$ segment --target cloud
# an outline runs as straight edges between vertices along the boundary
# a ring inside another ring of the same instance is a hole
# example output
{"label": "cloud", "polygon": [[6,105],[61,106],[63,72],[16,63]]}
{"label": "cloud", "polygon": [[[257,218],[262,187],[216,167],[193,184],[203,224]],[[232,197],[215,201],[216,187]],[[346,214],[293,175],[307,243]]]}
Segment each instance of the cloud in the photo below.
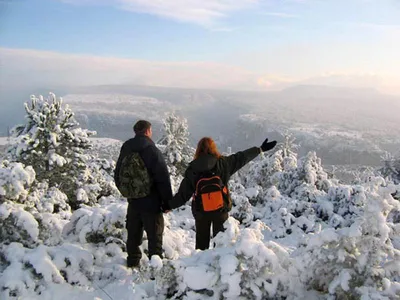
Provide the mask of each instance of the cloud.
{"label": "cloud", "polygon": [[15,88],[22,85],[33,87],[72,86],[110,84],[136,84],[156,86],[191,88],[206,88],[223,89],[250,90],[260,88],[257,82],[260,74],[253,73],[241,68],[224,64],[204,62],[167,62],[147,61],[96,56],[67,54],[45,51],[18,49],[0,48],[1,63],[0,82],[4,87]]}
{"label": "cloud", "polygon": [[372,73],[345,73],[333,72],[329,72],[298,82],[304,84],[322,85],[335,86],[349,86],[359,88],[379,88],[382,83],[382,79],[379,75]]}
{"label": "cloud", "polygon": [[397,79],[386,74],[384,75],[378,74],[371,72],[344,72],[327,72],[303,78],[294,78],[270,75],[262,76],[258,78],[257,83],[260,88],[264,88],[264,90],[279,90],[298,85],[312,85],[319,86],[342,87],[346,87],[362,89],[368,89],[373,88],[385,93],[400,95],[400,86]]}
{"label": "cloud", "polygon": [[81,5],[108,5],[116,7],[120,9],[126,10],[138,13],[144,13],[158,16],[183,22],[193,23],[208,27],[212,27],[216,25],[217,21],[228,16],[230,13],[241,10],[254,8],[258,5],[260,0],[104,0],[100,1],[88,0],[60,0],[66,3]]}
{"label": "cloud", "polygon": [[118,84],[207,89],[250,90],[259,90],[263,91],[276,90],[299,84],[313,84],[320,85],[381,88],[384,92],[388,90],[394,93],[400,93],[400,88],[395,78],[382,77],[373,73],[331,72],[312,76],[297,77],[297,78],[262,72],[252,72],[242,68],[227,64],[207,62],[164,62],[83,55],[69,54],[45,51],[21,49],[0,48],[1,65],[0,70],[0,90],[30,89],[35,90],[39,88],[46,89],[95,85]]}
{"label": "cloud", "polygon": [[347,25],[348,25],[366,30],[370,31],[372,30],[381,33],[393,35],[394,34],[400,34],[400,24],[385,24],[379,23],[363,22],[359,22],[357,23],[341,23]]}
{"label": "cloud", "polygon": [[239,29],[238,27],[214,27],[216,28],[211,28],[211,31],[216,32],[231,32],[235,31]]}
{"label": "cloud", "polygon": [[267,88],[271,86],[273,84],[270,81],[263,77],[260,77],[257,81],[258,86],[263,87],[267,87]]}
{"label": "cloud", "polygon": [[257,80],[257,84],[260,88],[264,88],[271,89],[271,88],[276,89],[281,89],[294,84],[297,82],[292,78],[285,77],[273,75],[269,74],[270,75],[266,75],[260,76]]}
{"label": "cloud", "polygon": [[268,16],[272,16],[273,17],[289,19],[292,18],[298,18],[301,16],[297,15],[291,14],[280,12],[262,12],[261,14]]}

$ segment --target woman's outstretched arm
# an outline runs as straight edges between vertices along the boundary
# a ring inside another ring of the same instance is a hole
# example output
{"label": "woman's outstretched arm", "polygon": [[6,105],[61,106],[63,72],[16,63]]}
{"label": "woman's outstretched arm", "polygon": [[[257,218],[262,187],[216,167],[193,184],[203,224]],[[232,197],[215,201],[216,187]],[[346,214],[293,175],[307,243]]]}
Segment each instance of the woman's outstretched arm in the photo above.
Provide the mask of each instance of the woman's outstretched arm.
{"label": "woman's outstretched arm", "polygon": [[229,175],[230,176],[237,172],[240,169],[245,165],[255,158],[262,152],[264,152],[273,149],[277,143],[276,141],[268,142],[267,138],[260,147],[253,147],[243,151],[238,152],[225,158],[228,167]]}

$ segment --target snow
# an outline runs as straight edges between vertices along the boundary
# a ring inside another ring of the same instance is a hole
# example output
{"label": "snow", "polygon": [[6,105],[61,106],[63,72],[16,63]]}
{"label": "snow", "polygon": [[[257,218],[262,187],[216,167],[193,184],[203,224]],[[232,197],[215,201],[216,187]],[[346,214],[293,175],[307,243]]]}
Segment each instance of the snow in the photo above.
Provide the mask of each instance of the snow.
{"label": "snow", "polygon": [[205,289],[215,284],[217,280],[217,274],[211,271],[208,271],[206,267],[205,266],[202,266],[198,267],[187,267],[184,272],[183,275],[184,282],[183,283],[185,284],[191,289],[196,291],[197,290]]}
{"label": "snow", "polygon": [[153,268],[157,270],[160,270],[162,268],[163,264],[162,259],[157,255],[153,255],[150,260],[149,265]]}
{"label": "snow", "polygon": [[[275,205],[286,199],[275,187],[270,187],[265,194],[260,188],[258,196],[266,195],[272,202],[263,205],[271,205],[279,214],[263,215],[263,219],[252,222],[247,226],[230,217],[225,225],[226,230],[213,239],[215,246],[207,251],[194,251],[194,222],[188,205],[165,215],[164,260],[155,255],[149,260],[143,257],[140,272],[129,270],[124,266],[126,254],[119,245],[126,237],[123,226],[127,207],[126,201],[116,198],[104,198],[97,207],[84,206],[74,212],[66,223],[59,222],[57,226],[63,228],[63,240],[61,244],[47,246],[41,244],[31,250],[18,243],[12,243],[4,249],[5,257],[11,263],[2,273],[3,297],[8,300],[6,291],[18,290],[22,299],[52,299],[56,294],[58,299],[108,299],[107,293],[114,299],[157,299],[157,295],[166,295],[169,286],[178,294],[186,294],[187,299],[206,299],[216,294],[228,299],[263,299],[267,295],[277,295],[283,292],[279,287],[283,285],[297,297],[308,297],[312,299],[322,299],[302,287],[315,270],[313,264],[305,264],[310,260],[315,261],[312,255],[333,242],[337,243],[347,236],[354,239],[362,237],[364,230],[363,223],[354,222],[348,227],[335,229],[328,227],[301,235],[285,238],[271,238],[271,234],[280,227],[279,218],[291,216],[284,226],[313,227],[311,219],[306,214],[295,218],[290,207],[283,207]],[[334,294],[351,289],[352,271],[344,268],[329,281],[329,293]],[[385,188],[369,183],[362,189],[357,189],[365,195],[356,197],[360,201],[383,195],[389,197]],[[372,214],[369,221],[380,220],[379,210],[396,204],[388,197],[381,205],[373,205],[364,212]],[[399,283],[385,277],[382,281],[388,299],[399,291]],[[326,193],[326,199],[344,196],[350,204],[353,198],[348,192]],[[323,203],[324,213],[334,214],[334,201],[329,206],[321,198],[318,203]],[[388,228],[377,223],[369,223],[387,238]],[[27,262],[42,279],[39,283],[23,265]],[[337,263],[347,261],[348,254],[343,249],[337,255]],[[368,267],[367,256],[358,256],[359,267]],[[360,287],[360,293],[365,296],[378,292]],[[246,195],[251,195],[255,188],[237,189]],[[0,208],[2,218],[8,218],[4,203]],[[303,253],[301,245],[303,238],[307,239]],[[255,206],[252,208],[261,210],[264,206]],[[347,187],[336,191],[349,191]],[[148,247],[145,241],[141,249]],[[31,228],[39,227],[28,223]],[[41,291],[40,298],[35,291]],[[303,267],[311,270],[301,271]],[[37,238],[38,234],[29,233]],[[333,253],[331,260],[336,261]],[[391,272],[397,272],[395,266]],[[154,275],[155,281],[149,278]],[[21,223],[26,219],[22,216]],[[92,239],[101,238],[96,242]]]}
{"label": "snow", "polygon": [[39,231],[39,224],[31,214],[27,212],[22,209],[19,209],[15,214],[16,219],[18,220],[16,224],[18,226],[26,230],[30,237],[35,241],[38,239]]}
{"label": "snow", "polygon": [[220,261],[221,273],[221,275],[229,275],[233,274],[238,266],[239,261],[238,260],[236,257],[236,256],[231,255],[227,255],[223,257],[222,257]]}
{"label": "snow", "polygon": [[351,278],[351,276],[348,270],[344,269],[343,269],[337,278],[333,281],[331,283],[329,286],[329,291],[332,295],[339,284],[345,292],[349,290],[349,281]]}
{"label": "snow", "polygon": [[67,162],[67,160],[63,157],[62,156],[57,154],[58,153],[51,153],[49,157],[49,164],[52,165],[56,164],[56,165],[60,167],[64,166]]}
{"label": "snow", "polygon": [[249,198],[256,198],[258,196],[259,192],[260,191],[256,188],[249,188],[248,190],[247,188],[245,195]]}

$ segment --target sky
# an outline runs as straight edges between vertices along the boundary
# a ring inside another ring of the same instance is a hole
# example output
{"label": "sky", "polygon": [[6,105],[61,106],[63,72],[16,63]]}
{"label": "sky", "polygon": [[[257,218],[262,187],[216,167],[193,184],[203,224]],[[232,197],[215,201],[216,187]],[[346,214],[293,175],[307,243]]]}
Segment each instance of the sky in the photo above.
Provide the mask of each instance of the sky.
{"label": "sky", "polygon": [[0,0],[0,88],[40,87],[109,84],[137,84],[197,88],[214,88],[248,90],[273,90],[299,84],[317,84],[376,88],[387,93],[400,94],[400,0],[167,0]]}

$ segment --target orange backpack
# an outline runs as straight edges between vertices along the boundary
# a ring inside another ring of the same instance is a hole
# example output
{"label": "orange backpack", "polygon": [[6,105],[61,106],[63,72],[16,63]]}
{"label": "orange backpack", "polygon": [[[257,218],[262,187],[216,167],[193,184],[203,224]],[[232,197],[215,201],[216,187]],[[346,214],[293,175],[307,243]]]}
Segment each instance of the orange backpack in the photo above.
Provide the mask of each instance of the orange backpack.
{"label": "orange backpack", "polygon": [[226,200],[228,196],[228,189],[223,183],[220,177],[214,173],[210,173],[202,176],[197,182],[194,197],[195,204],[197,209],[201,211],[208,212],[217,211],[225,207]]}

